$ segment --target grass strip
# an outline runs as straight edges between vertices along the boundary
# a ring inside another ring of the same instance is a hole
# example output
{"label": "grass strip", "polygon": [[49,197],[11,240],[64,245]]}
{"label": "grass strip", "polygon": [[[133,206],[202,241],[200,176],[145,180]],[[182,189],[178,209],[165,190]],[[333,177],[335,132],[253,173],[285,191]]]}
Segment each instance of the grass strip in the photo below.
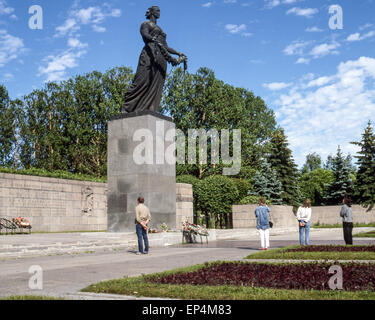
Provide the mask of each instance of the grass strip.
{"label": "grass strip", "polygon": [[65,300],[62,298],[58,298],[45,296],[41,296],[23,295],[16,295],[14,296],[0,297],[0,300]]}
{"label": "grass strip", "polygon": [[154,297],[193,300],[375,300],[375,292],[367,291],[341,291],[297,290],[275,289],[257,287],[228,285],[216,286],[201,285],[197,286],[191,285],[177,285],[152,283],[147,280],[151,277],[165,276],[176,273],[196,271],[208,265],[196,265],[190,267],[182,268],[160,273],[135,277],[126,277],[118,279],[100,282],[89,286],[80,291],[87,292],[128,295],[139,297]]}
{"label": "grass strip", "polygon": [[247,259],[274,259],[297,260],[375,260],[375,252],[288,252],[289,249],[299,248],[299,246],[289,246],[287,247],[257,252],[249,255],[244,258]]}
{"label": "grass strip", "polygon": [[354,234],[353,237],[364,238],[375,238],[375,231],[370,231],[372,232],[365,232]]}
{"label": "grass strip", "polygon": [[[343,225],[341,224],[319,224],[319,223],[311,226],[311,228],[323,228],[321,229],[328,228],[343,228]],[[375,227],[375,223],[367,223],[369,224],[361,223],[356,223],[352,226],[355,228],[366,227]]]}

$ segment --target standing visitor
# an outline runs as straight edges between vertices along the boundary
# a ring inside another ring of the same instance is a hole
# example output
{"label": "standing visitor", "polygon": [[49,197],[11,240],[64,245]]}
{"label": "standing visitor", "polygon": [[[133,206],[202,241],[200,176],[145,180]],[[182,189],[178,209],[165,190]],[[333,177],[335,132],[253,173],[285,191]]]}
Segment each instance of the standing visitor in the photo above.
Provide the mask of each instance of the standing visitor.
{"label": "standing visitor", "polygon": [[296,217],[299,223],[299,238],[300,244],[301,246],[305,245],[308,246],[309,244],[309,238],[311,214],[311,201],[308,199],[306,199],[303,204],[303,205],[299,207],[297,212]]}
{"label": "standing visitor", "polygon": [[[144,198],[142,197],[137,198],[138,204],[135,209],[136,213],[136,232],[138,239],[138,250],[137,254],[148,254],[149,250],[149,246],[147,233],[148,229],[147,225],[151,219],[150,211],[149,211],[148,207],[144,205]],[[143,242],[144,240],[145,250],[143,250]]]}
{"label": "standing visitor", "polygon": [[342,217],[343,221],[343,230],[344,238],[346,245],[352,245],[353,243],[352,235],[353,225],[353,221],[352,210],[351,205],[352,207],[352,201],[350,197],[346,196],[345,196],[343,200],[343,205],[340,212],[340,216]]}
{"label": "standing visitor", "polygon": [[264,198],[260,198],[259,201],[259,205],[256,209],[255,211],[255,215],[257,219],[257,229],[259,233],[261,242],[261,250],[266,250],[268,249],[270,245],[269,240],[269,235],[270,223],[269,225],[270,210],[268,206],[267,207],[266,202]]}

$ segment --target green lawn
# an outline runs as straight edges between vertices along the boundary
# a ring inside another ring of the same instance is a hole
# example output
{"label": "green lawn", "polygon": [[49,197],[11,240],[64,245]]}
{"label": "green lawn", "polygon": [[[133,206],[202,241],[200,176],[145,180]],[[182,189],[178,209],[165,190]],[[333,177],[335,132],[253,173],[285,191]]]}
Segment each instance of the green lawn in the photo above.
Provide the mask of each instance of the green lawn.
{"label": "green lawn", "polygon": [[197,270],[204,267],[204,265],[197,265],[195,266],[177,269],[166,272],[144,276],[134,277],[127,277],[98,283],[89,286],[81,291],[86,292],[120,294],[141,297],[156,297],[182,299],[215,300],[375,300],[375,292],[363,291],[350,292],[344,291],[293,290],[273,289],[256,287],[242,286],[204,286],[182,285],[157,284],[148,282],[146,278],[150,277],[161,276],[181,272],[189,272]]}
{"label": "green lawn", "polygon": [[375,238],[375,231],[371,231],[369,232],[365,232],[354,234],[353,237],[368,238]]}
{"label": "green lawn", "polygon": [[21,295],[17,296],[12,296],[4,297],[0,297],[0,300],[63,300],[65,299],[59,298],[57,298],[45,296],[40,296],[24,295]]}
{"label": "green lawn", "polygon": [[245,257],[245,259],[275,259],[298,260],[375,260],[375,252],[287,252],[288,249],[299,248],[299,246],[289,246],[284,248],[276,249],[271,249],[266,251],[262,251],[251,254]]}
{"label": "green lawn", "polygon": [[[343,228],[343,225],[341,224],[318,224],[320,223],[313,225],[312,224],[311,228]],[[363,224],[365,223],[355,223],[354,226],[355,228],[366,227],[375,227],[375,223]]]}

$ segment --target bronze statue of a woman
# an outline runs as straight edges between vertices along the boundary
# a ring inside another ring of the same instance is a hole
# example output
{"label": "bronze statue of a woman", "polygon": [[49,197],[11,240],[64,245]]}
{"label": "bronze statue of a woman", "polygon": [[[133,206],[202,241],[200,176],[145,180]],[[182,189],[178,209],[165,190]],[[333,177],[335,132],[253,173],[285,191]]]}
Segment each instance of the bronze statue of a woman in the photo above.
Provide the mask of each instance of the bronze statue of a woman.
{"label": "bronze statue of a woman", "polygon": [[[166,76],[168,62],[174,66],[183,62],[186,70],[187,57],[183,54],[169,47],[166,41],[166,35],[163,31],[157,24],[157,20],[160,16],[160,10],[158,6],[151,6],[146,13],[146,18],[149,20],[142,23],[140,31],[145,45],[141,53],[136,73],[133,82],[125,96],[124,105],[121,112],[128,113],[149,110],[158,112],[162,94],[163,87]],[[178,55],[177,59],[171,56],[171,54]]]}

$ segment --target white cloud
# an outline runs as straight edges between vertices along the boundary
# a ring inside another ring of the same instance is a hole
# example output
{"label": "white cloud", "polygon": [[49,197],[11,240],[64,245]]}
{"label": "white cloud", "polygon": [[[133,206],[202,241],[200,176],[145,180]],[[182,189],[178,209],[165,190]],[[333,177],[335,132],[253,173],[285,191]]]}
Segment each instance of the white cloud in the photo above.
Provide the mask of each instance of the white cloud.
{"label": "white cloud", "polygon": [[56,36],[63,36],[67,34],[73,33],[79,30],[80,28],[80,27],[75,19],[71,18],[68,18],[64,23],[64,24],[56,28],[57,33]]}
{"label": "white cloud", "polygon": [[335,78],[332,77],[324,76],[310,81],[307,85],[307,87],[316,87],[325,85],[329,83]]}
{"label": "white cloud", "polygon": [[243,32],[244,30],[245,32],[247,28],[245,24],[238,25],[234,24],[227,24],[225,27],[226,30],[233,34],[237,34]]}
{"label": "white cloud", "polygon": [[336,42],[334,42],[330,44],[324,43],[316,46],[311,50],[310,55],[312,55],[314,59],[320,58],[327,55],[334,54],[338,54],[337,48],[340,47],[340,44]]}
{"label": "white cloud", "polygon": [[356,33],[352,34],[347,37],[346,41],[350,42],[359,41],[366,40],[364,39],[370,38],[375,36],[375,30],[371,30],[373,31],[370,31],[361,36],[361,34],[360,33]]}
{"label": "white cloud", "polygon": [[280,5],[285,4],[287,5],[295,3],[300,1],[302,0],[265,0],[266,4],[266,8],[271,9]]}
{"label": "white cloud", "polygon": [[106,28],[102,26],[94,25],[92,26],[94,27],[92,27],[95,32],[102,33],[106,32]]}
{"label": "white cloud", "polygon": [[86,47],[88,46],[87,43],[82,43],[79,39],[73,38],[69,38],[68,41],[68,46],[72,48],[77,48],[81,49]]}
{"label": "white cloud", "polygon": [[309,64],[310,60],[310,59],[305,58],[301,57],[296,61],[296,64]]}
{"label": "white cloud", "polygon": [[311,18],[314,15],[318,13],[318,9],[314,8],[304,8],[294,7],[290,9],[286,12],[287,15],[292,14],[294,14],[298,16],[302,16],[307,18]]}
{"label": "white cloud", "polygon": [[11,35],[5,30],[0,29],[0,67],[2,67],[9,62],[18,58],[20,54],[24,53],[26,49],[25,49],[23,41],[21,38],[14,36]]}
{"label": "white cloud", "polygon": [[46,82],[53,81],[58,81],[65,80],[67,76],[67,70],[78,66],[78,59],[87,53],[87,51],[83,49],[86,48],[87,44],[81,42],[75,38],[69,38],[68,41],[68,49],[59,54],[55,55],[50,55],[42,60],[48,65],[44,66],[40,66],[38,70],[40,75],[46,76]]}
{"label": "white cloud", "polygon": [[92,7],[77,9],[75,8],[69,11],[69,16],[62,25],[57,27],[55,36],[59,36],[72,35],[80,29],[82,25],[90,25],[93,31],[98,32],[105,32],[106,28],[100,25],[108,18],[116,18],[120,17],[122,13],[120,9],[112,9],[106,4],[104,4],[100,7]]}
{"label": "white cloud", "polygon": [[14,12],[14,8],[10,7],[7,5],[7,1],[5,0],[0,0],[0,15],[8,15],[13,13]]}
{"label": "white cloud", "polygon": [[294,42],[286,47],[283,52],[287,55],[300,55],[304,54],[304,49],[312,43],[311,41],[294,41]]}
{"label": "white cloud", "polygon": [[341,46],[338,42],[326,43],[318,44],[312,47],[315,41],[294,41],[283,50],[283,53],[290,56],[295,55],[300,56],[296,63],[299,64],[307,64],[310,62],[310,58],[318,59],[328,55],[336,54],[340,53],[336,50]]}
{"label": "white cloud", "polygon": [[316,26],[312,27],[310,27],[305,30],[307,32],[323,32],[324,30],[319,28]]}
{"label": "white cloud", "polygon": [[202,7],[208,8],[212,6],[213,4],[213,2],[208,2],[204,4],[202,4]]}
{"label": "white cloud", "polygon": [[366,24],[359,27],[359,30],[363,31],[364,30],[373,26],[374,25],[370,23],[366,23]]}
{"label": "white cloud", "polygon": [[358,149],[349,142],[359,140],[368,120],[375,121],[375,58],[362,57],[358,59],[340,63],[335,74],[321,76],[314,79],[312,74],[301,79],[299,83],[290,88],[288,93],[282,94],[275,103],[277,107],[276,112],[279,123],[285,128],[291,148],[296,156],[296,160],[300,165],[304,163],[305,155],[311,152],[317,152],[323,157],[336,152],[337,146],[341,145],[344,151],[353,153]]}
{"label": "white cloud", "polygon": [[264,83],[263,86],[264,87],[272,91],[276,91],[284,89],[291,86],[292,85],[291,83],[279,82],[274,82],[272,83]]}

